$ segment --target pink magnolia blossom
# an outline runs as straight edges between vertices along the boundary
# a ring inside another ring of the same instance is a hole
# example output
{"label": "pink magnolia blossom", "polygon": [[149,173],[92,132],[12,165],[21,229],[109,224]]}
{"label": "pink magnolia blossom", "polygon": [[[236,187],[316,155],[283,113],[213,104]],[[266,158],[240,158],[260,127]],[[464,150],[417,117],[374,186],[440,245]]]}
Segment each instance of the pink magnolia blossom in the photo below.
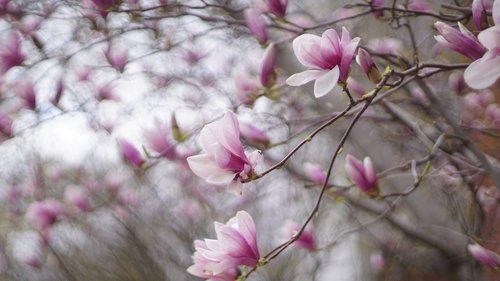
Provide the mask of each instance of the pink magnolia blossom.
{"label": "pink magnolia blossom", "polygon": [[113,87],[108,83],[109,84],[102,85],[97,88],[96,99],[99,101],[109,100],[118,101],[119,99],[118,97],[114,95],[113,91]]}
{"label": "pink magnolia blossom", "polygon": [[305,174],[306,174],[307,178],[316,184],[323,184],[326,179],[326,175],[325,172],[321,166],[321,165],[315,163],[306,162],[303,166]]}
{"label": "pink magnolia blossom", "polygon": [[53,199],[47,199],[43,201],[37,201],[30,204],[27,210],[26,214],[26,218],[31,221],[37,230],[42,232],[49,229],[56,221],[58,217],[62,214],[62,210],[61,206],[59,202]]}
{"label": "pink magnolia blossom", "polygon": [[116,5],[117,0],[83,0],[83,3],[85,8],[94,10],[97,13],[103,17],[106,17],[110,9],[111,8],[115,5]]}
{"label": "pink magnolia blossom", "polygon": [[300,63],[312,69],[310,69],[293,75],[286,80],[287,84],[293,86],[299,86],[315,80],[314,91],[315,97],[320,97],[325,95],[331,91],[339,81],[346,81],[351,63],[360,39],[357,37],[351,40],[351,37],[347,29],[343,28],[341,39],[334,29],[326,30],[321,37],[311,34],[303,34],[293,40],[293,49],[296,56]]}
{"label": "pink magnolia blossom", "polygon": [[359,98],[360,98],[368,92],[363,88],[363,87],[358,81],[351,77],[349,77],[346,82],[347,82],[347,87],[350,92],[350,93]]}
{"label": "pink magnolia blossom", "polygon": [[[374,8],[376,8],[383,7],[384,1],[382,0],[371,0],[370,3],[370,5]],[[372,13],[377,19],[383,15],[383,11],[376,11]]]}
{"label": "pink magnolia blossom", "polygon": [[444,23],[440,22],[436,22],[434,25],[437,30],[441,35],[435,36],[436,41],[440,44],[454,51],[464,55],[468,57],[473,60],[476,60],[482,57],[486,50],[472,33],[464,26],[458,21],[459,30],[456,29]]}
{"label": "pink magnolia blossom", "polygon": [[380,252],[379,251],[372,253],[370,256],[370,264],[373,269],[377,272],[380,272],[385,266],[385,260],[383,254]]}
{"label": "pink magnolia blossom", "polygon": [[[300,236],[292,245],[295,247],[305,249],[311,251],[315,250],[316,244],[313,224],[309,223],[304,230]],[[298,233],[301,227],[300,225],[295,222],[290,220],[286,220],[282,226],[281,225],[280,232],[281,240],[284,242],[288,241],[291,237]]]}
{"label": "pink magnolia blossom", "polygon": [[410,0],[408,3],[408,10],[412,11],[427,12],[432,11],[432,8],[428,2],[421,0]]}
{"label": "pink magnolia blossom", "polygon": [[108,45],[104,52],[105,57],[109,64],[114,68],[120,72],[124,72],[125,66],[127,62],[127,56],[126,52],[120,49],[116,48],[114,48]]}
{"label": "pink magnolia blossom", "polygon": [[251,144],[257,147],[257,148],[264,149],[268,147],[270,143],[269,137],[261,130],[258,128],[249,123],[243,122],[240,123],[240,128],[241,134],[243,137],[245,139]]}
{"label": "pink magnolia blossom", "polygon": [[221,119],[205,126],[200,133],[199,139],[199,143],[205,153],[188,157],[187,159],[190,169],[197,175],[205,179],[208,183],[218,185],[228,184],[230,191],[237,192],[242,181],[251,178],[254,173],[253,167],[260,156],[260,152],[256,151],[252,153],[247,157],[240,140],[240,129],[236,115],[232,112],[228,111]]}
{"label": "pink magnolia blossom", "polygon": [[124,139],[118,138],[117,141],[121,154],[124,160],[131,164],[134,168],[138,169],[142,167],[143,161],[139,151],[129,142]]}
{"label": "pink magnolia blossom", "polygon": [[371,195],[376,191],[377,194],[379,190],[375,189],[377,183],[377,178],[375,169],[371,158],[367,157],[364,158],[363,162],[357,159],[353,155],[347,154],[345,161],[345,169],[349,177],[362,191],[370,194]]}
{"label": "pink magnolia blossom", "polygon": [[258,95],[260,87],[259,82],[245,74],[238,74],[233,77],[233,79],[237,92],[238,97],[241,103],[248,105],[252,104]]}
{"label": "pink magnolia blossom", "polygon": [[212,239],[198,240],[194,241],[195,251],[193,259],[194,264],[187,269],[188,273],[198,277],[216,281],[233,280],[237,277],[237,268],[244,265],[252,267],[256,266],[260,256],[257,244],[255,224],[251,216],[246,211],[240,211],[225,224],[214,222],[217,239]]}
{"label": "pink magnolia blossom", "polygon": [[25,61],[25,56],[21,49],[21,40],[19,34],[16,32],[10,32],[2,43],[0,43],[0,75],[4,74],[12,67],[21,65]]}
{"label": "pink magnolia blossom", "polygon": [[0,113],[0,135],[2,135],[6,137],[8,137],[12,136],[12,120],[6,115],[1,112]]}
{"label": "pink magnolia blossom", "polygon": [[267,87],[271,87],[275,82],[276,78],[276,74],[274,69],[276,64],[276,49],[274,43],[270,43],[264,52],[264,56],[261,64],[260,81],[262,86]]}
{"label": "pink magnolia blossom", "polygon": [[383,37],[381,38],[377,38],[370,40],[368,44],[367,45],[371,51],[372,51],[379,54],[388,55],[393,55],[397,56],[401,53],[403,48],[403,44],[401,40],[395,38],[387,37]]}
{"label": "pink magnolia blossom", "polygon": [[18,97],[22,99],[23,106],[31,110],[35,110],[37,106],[37,102],[35,89],[33,83],[29,81],[20,81],[16,86],[17,93]]}
{"label": "pink magnolia blossom", "polygon": [[494,268],[499,267],[500,267],[500,256],[497,254],[491,251],[486,249],[478,244],[469,244],[467,247],[469,252],[473,258],[481,264],[485,266],[494,267]]}
{"label": "pink magnolia blossom", "polygon": [[496,0],[493,5],[492,13],[495,25],[481,32],[478,36],[479,42],[487,49],[486,53],[468,66],[464,73],[464,79],[469,86],[474,89],[484,89],[493,85],[500,76],[500,1]]}
{"label": "pink magnolia blossom", "polygon": [[257,0],[257,5],[263,12],[272,14],[278,18],[284,18],[286,11],[288,3],[288,0]]}
{"label": "pink magnolia blossom", "polygon": [[176,151],[173,143],[169,136],[171,135],[170,129],[168,125],[164,123],[162,123],[157,119],[155,119],[154,126],[153,128],[145,130],[143,132],[144,137],[147,143],[147,147],[158,153],[162,156],[168,159],[173,160],[176,156]]}
{"label": "pink magnolia blossom", "polygon": [[244,12],[245,19],[247,27],[249,28],[250,32],[259,42],[259,43],[264,44],[268,41],[268,37],[266,29],[266,23],[259,10],[251,8],[247,8]]}
{"label": "pink magnolia blossom", "polygon": [[377,83],[380,81],[381,77],[380,73],[375,64],[370,54],[365,50],[361,48],[360,48],[356,57],[356,61],[363,71],[373,83]]}

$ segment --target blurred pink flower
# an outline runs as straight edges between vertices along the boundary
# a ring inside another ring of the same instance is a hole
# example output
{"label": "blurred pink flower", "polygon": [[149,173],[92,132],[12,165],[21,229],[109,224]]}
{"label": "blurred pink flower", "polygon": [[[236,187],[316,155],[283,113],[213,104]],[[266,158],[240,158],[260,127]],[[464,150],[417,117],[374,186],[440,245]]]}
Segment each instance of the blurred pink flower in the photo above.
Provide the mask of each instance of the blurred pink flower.
{"label": "blurred pink flower", "polygon": [[25,56],[21,49],[21,39],[18,33],[13,31],[7,35],[5,40],[0,44],[0,75],[4,74],[12,67],[21,65],[25,61]]}
{"label": "blurred pink flower", "polygon": [[257,5],[263,12],[272,14],[278,18],[284,18],[286,12],[288,1],[289,0],[256,0]]}
{"label": "blurred pink flower", "polygon": [[64,198],[67,203],[83,212],[86,212],[90,210],[90,205],[89,196],[87,192],[83,189],[78,187],[71,187],[65,191]]}
{"label": "blurred pink flower", "polygon": [[377,184],[377,178],[375,169],[372,162],[371,158],[367,157],[364,158],[363,162],[357,159],[353,155],[347,154],[345,161],[345,169],[349,177],[362,191],[370,194],[371,195],[374,190],[372,190]]}
{"label": "blurred pink flower", "polygon": [[187,159],[190,169],[197,175],[205,179],[208,183],[218,185],[228,184],[230,192],[238,192],[242,180],[250,179],[254,173],[253,169],[260,155],[260,151],[256,151],[247,156],[240,140],[240,129],[236,115],[232,111],[227,111],[223,118],[205,126],[201,131],[199,137],[199,143],[205,153],[188,157]]}
{"label": "blurred pink flower", "polygon": [[249,123],[244,122],[240,122],[240,130],[241,134],[245,140],[246,140],[252,145],[260,149],[264,149],[268,147],[270,143],[269,137],[263,131]]}
{"label": "blurred pink flower", "polygon": [[[485,119],[491,128],[498,129],[500,129],[500,105],[498,104],[489,104],[485,110]],[[1,132],[1,128],[0,126],[0,130]]]}
{"label": "blurred pink flower", "polygon": [[484,248],[478,244],[469,244],[467,247],[469,252],[474,259],[482,265],[497,268],[495,267],[500,267],[500,256],[497,254],[491,251]]}
{"label": "blurred pink flower", "polygon": [[427,12],[432,11],[432,8],[428,2],[421,0],[410,0],[408,3],[408,10],[412,11]]}
{"label": "blurred pink flower", "polygon": [[363,87],[358,81],[351,77],[349,77],[346,82],[347,82],[347,87],[350,92],[350,93],[359,98],[366,94],[367,92]]}
{"label": "blurred pink flower", "polygon": [[143,163],[143,160],[141,156],[139,151],[129,142],[124,139],[120,138],[117,138],[117,142],[123,159],[133,166],[134,168],[139,169],[140,169]]}
{"label": "blurred pink flower", "polygon": [[21,98],[22,102],[23,102],[23,106],[31,110],[35,110],[37,106],[37,102],[35,89],[33,83],[29,81],[21,81],[16,85],[16,89],[18,97]]}
{"label": "blurred pink flower", "polygon": [[313,183],[322,185],[326,179],[326,175],[325,172],[321,166],[321,165],[315,163],[305,162],[303,166],[306,177],[313,182]]}
{"label": "blurred pink flower", "polygon": [[[305,249],[311,251],[315,250],[316,245],[314,232],[314,228],[312,224],[313,223],[309,223],[304,230],[300,236],[292,245],[295,247]],[[301,226],[295,222],[290,220],[286,220],[280,229],[280,236],[283,243],[289,240],[293,236],[300,230]]]}
{"label": "blurred pink flower", "polygon": [[476,37],[464,26],[458,21],[459,30],[456,29],[444,23],[440,22],[436,22],[434,25],[437,30],[441,35],[435,36],[435,40],[440,44],[452,50],[468,57],[473,60],[476,60],[482,57],[486,50],[480,43]]}
{"label": "blurred pink flower", "polygon": [[[382,0],[371,0],[370,3],[371,6],[375,8],[383,7],[384,1]],[[383,11],[376,11],[372,13],[377,19],[383,15]]]}
{"label": "blurred pink flower", "polygon": [[120,49],[108,45],[104,52],[105,57],[109,64],[114,68],[120,72],[124,72],[125,66],[127,62],[127,56],[126,52]]}
{"label": "blurred pink flower", "polygon": [[274,69],[276,64],[276,49],[274,43],[270,43],[272,44],[269,44],[264,53],[263,59],[261,64],[260,81],[262,86],[265,87],[270,87],[274,85],[276,78],[276,74]]}
{"label": "blurred pink flower", "polygon": [[6,115],[1,112],[0,113],[0,135],[2,135],[8,138],[8,137],[12,136],[12,120]]}
{"label": "blurred pink flower", "polygon": [[401,52],[403,48],[403,44],[399,39],[388,37],[383,37],[381,38],[377,38],[370,40],[367,46],[368,46],[371,51],[379,54],[388,55],[393,55],[398,56]]}
{"label": "blurred pink flower", "polygon": [[377,272],[381,271],[384,268],[385,264],[385,260],[381,252],[378,251],[373,253],[370,256],[370,264],[373,269]]}
{"label": "blurred pink flower", "polygon": [[257,244],[255,224],[251,216],[246,211],[239,211],[236,216],[230,219],[225,225],[218,222],[214,222],[217,239],[212,239],[198,240],[194,241],[195,251],[193,259],[194,264],[187,269],[188,273],[201,278],[205,278],[209,280],[230,280],[234,280],[237,276],[237,268],[244,265],[252,267],[256,266],[260,256]]}
{"label": "blurred pink flower", "polygon": [[26,212],[26,218],[33,223],[33,224],[38,231],[43,232],[51,227],[56,221],[58,217],[62,214],[62,210],[61,206],[59,202],[53,199],[46,199],[43,201],[36,201],[31,203],[28,208]]}
{"label": "blurred pink flower", "polygon": [[477,60],[468,66],[464,73],[464,79],[469,86],[474,89],[484,89],[493,85],[500,76],[500,1],[494,1],[492,12],[495,25],[479,33],[478,37],[479,41],[487,50],[481,58],[473,58]]}
{"label": "blurred pink flower", "polygon": [[114,95],[113,91],[113,87],[108,83],[109,84],[102,85],[97,88],[97,90],[96,99],[99,101],[109,100],[118,101],[119,99],[118,97]]}
{"label": "blurred pink flower", "polygon": [[116,0],[83,0],[83,4],[85,8],[95,10],[95,12],[102,16],[102,17],[106,17],[110,9],[115,5],[116,5]]}
{"label": "blurred pink flower", "polygon": [[147,147],[158,153],[162,156],[166,158],[171,160],[175,159],[176,155],[176,151],[173,143],[170,137],[171,134],[169,125],[161,122],[157,119],[155,119],[153,128],[145,130],[143,132],[144,137],[147,143]]}
{"label": "blurred pink flower", "polygon": [[241,74],[239,75],[235,75],[233,78],[234,83],[237,90],[238,97],[241,103],[248,105],[252,104],[256,98],[259,92],[260,86],[258,82],[252,78],[247,75]]}
{"label": "blurred pink flower", "polygon": [[249,8],[244,11],[244,13],[246,24],[249,29],[251,34],[258,40],[260,44],[264,44],[268,41],[268,37],[266,29],[266,23],[259,10],[251,8]]}
{"label": "blurred pink flower", "polygon": [[300,63],[312,69],[310,69],[293,75],[286,80],[287,84],[293,86],[299,86],[315,80],[314,91],[315,97],[320,97],[325,95],[333,89],[339,80],[345,82],[348,76],[349,68],[359,42],[360,38],[357,37],[351,40],[351,37],[347,29],[343,28],[341,39],[334,29],[326,30],[321,37],[311,34],[303,34],[293,40],[293,49],[296,56]]}

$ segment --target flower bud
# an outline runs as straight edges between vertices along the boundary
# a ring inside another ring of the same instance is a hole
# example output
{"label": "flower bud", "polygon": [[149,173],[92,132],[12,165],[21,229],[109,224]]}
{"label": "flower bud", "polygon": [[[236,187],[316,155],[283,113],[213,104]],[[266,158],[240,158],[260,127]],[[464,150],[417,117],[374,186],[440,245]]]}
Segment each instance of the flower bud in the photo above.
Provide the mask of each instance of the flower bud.
{"label": "flower bud", "polygon": [[264,55],[261,66],[260,81],[262,86],[269,88],[273,86],[276,80],[276,74],[274,69],[276,64],[276,49],[274,43],[270,43],[272,44],[269,44],[264,53]]}
{"label": "flower bud", "polygon": [[265,149],[269,146],[270,142],[270,141],[268,137],[263,131],[256,127],[251,124],[244,122],[240,122],[240,132],[244,139],[246,140],[252,145],[260,149]]}
{"label": "flower bud", "polygon": [[379,196],[379,189],[377,185],[377,178],[375,169],[372,162],[371,158],[367,157],[364,158],[363,162],[360,161],[353,156],[348,154],[345,160],[345,169],[352,182],[356,184],[362,191],[368,194],[373,197]]}
{"label": "flower bud", "polygon": [[326,175],[325,172],[322,167],[318,164],[307,162],[303,164],[303,167],[306,175],[309,180],[316,184],[322,185],[326,179]]}
{"label": "flower bud", "polygon": [[244,13],[247,26],[249,29],[251,34],[258,40],[260,44],[264,44],[268,41],[268,37],[266,29],[266,24],[263,17],[262,17],[260,12],[255,9],[249,8],[244,11]]}
{"label": "flower bud", "polygon": [[356,61],[363,71],[373,83],[377,84],[381,79],[381,75],[372,58],[369,53],[365,50],[361,48],[360,48],[356,57]]}
{"label": "flower bud", "polygon": [[123,159],[137,169],[140,169],[143,163],[143,160],[138,150],[130,143],[124,139],[118,138],[117,141]]}
{"label": "flower bud", "polygon": [[478,244],[469,244],[467,247],[469,252],[473,258],[481,264],[485,266],[493,267],[495,268],[500,266],[500,256],[497,254],[491,251],[484,248]]}

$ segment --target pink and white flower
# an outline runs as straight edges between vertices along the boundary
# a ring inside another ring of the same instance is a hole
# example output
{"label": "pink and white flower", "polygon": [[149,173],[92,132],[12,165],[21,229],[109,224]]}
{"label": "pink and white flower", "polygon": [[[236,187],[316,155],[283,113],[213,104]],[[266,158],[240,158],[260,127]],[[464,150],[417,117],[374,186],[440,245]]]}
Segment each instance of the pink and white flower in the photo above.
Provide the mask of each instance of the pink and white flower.
{"label": "pink and white flower", "polygon": [[257,0],[256,2],[258,7],[263,11],[263,12],[272,14],[278,18],[284,18],[286,12],[288,1],[289,0]]}
{"label": "pink and white flower", "polygon": [[[301,234],[299,238],[291,245],[298,248],[305,249],[311,251],[315,250],[316,244],[313,224],[309,223]],[[295,222],[290,220],[286,220],[280,229],[280,234],[282,242],[286,242],[300,230],[301,226]]]}
{"label": "pink and white flower", "polygon": [[321,165],[315,163],[305,162],[303,166],[305,174],[306,174],[307,178],[313,182],[313,183],[322,185],[326,179],[326,174]]}
{"label": "pink and white flower", "polygon": [[58,218],[62,213],[62,209],[61,204],[57,201],[53,199],[47,199],[43,201],[37,201],[30,204],[27,210],[26,214],[26,218],[31,221],[37,230],[43,232],[51,228]]}
{"label": "pink and white flower", "polygon": [[259,10],[251,8],[249,8],[244,11],[244,15],[247,27],[249,28],[251,34],[258,40],[260,44],[264,44],[268,41],[268,37],[266,29],[266,23]]}
{"label": "pink and white flower", "polygon": [[304,34],[294,39],[293,44],[293,49],[296,56],[300,63],[311,69],[290,76],[285,82],[291,86],[299,86],[315,80],[314,91],[315,97],[320,97],[325,95],[331,91],[339,81],[346,81],[349,72],[349,68],[359,42],[360,38],[357,37],[351,40],[351,37],[347,29],[342,28],[342,37],[340,38],[334,29],[326,30],[321,37],[311,34]]}
{"label": "pink and white flower", "polygon": [[158,119],[155,119],[154,126],[153,128],[145,130],[143,132],[144,137],[147,143],[148,148],[152,149],[154,151],[164,157],[171,160],[175,159],[176,155],[176,151],[173,142],[169,136],[171,135],[170,129],[168,125],[159,121]]}
{"label": "pink and white flower", "polygon": [[362,162],[353,156],[348,154],[345,160],[345,169],[347,174],[352,181],[354,183],[364,192],[371,194],[375,191],[378,193],[378,189],[375,189],[377,182],[377,178],[375,169],[372,161],[370,157],[365,157]]}
{"label": "pink and white flower", "polygon": [[130,164],[136,169],[140,169],[144,161],[143,160],[140,153],[131,143],[124,139],[118,137],[117,141],[122,158]]}
{"label": "pink and white flower", "polygon": [[4,74],[12,67],[21,65],[25,61],[25,56],[21,49],[21,38],[17,32],[12,32],[7,35],[7,38],[3,42],[3,43],[0,47],[0,75]]}
{"label": "pink and white flower", "polygon": [[464,79],[469,86],[474,89],[484,89],[493,85],[500,76],[500,0],[496,0],[493,5],[492,13],[495,25],[481,32],[478,36],[479,42],[487,49],[486,53],[468,66],[464,73]]}
{"label": "pink and white flower", "polygon": [[194,241],[195,252],[192,256],[194,264],[187,269],[188,273],[203,278],[214,281],[235,280],[237,276],[237,268],[244,265],[252,267],[256,266],[260,256],[257,244],[255,223],[250,215],[244,211],[240,211],[225,224],[217,222],[214,223],[217,239],[212,239],[198,240]]}
{"label": "pink and white flower", "polygon": [[240,127],[236,115],[232,112],[228,111],[221,119],[205,126],[200,132],[199,143],[205,153],[188,157],[187,159],[190,169],[197,175],[203,178],[210,184],[221,185],[228,184],[230,191],[238,192],[242,180],[246,180],[250,178],[254,175],[254,167],[257,161],[260,157],[260,151],[256,151],[247,155],[244,150],[240,138]]}

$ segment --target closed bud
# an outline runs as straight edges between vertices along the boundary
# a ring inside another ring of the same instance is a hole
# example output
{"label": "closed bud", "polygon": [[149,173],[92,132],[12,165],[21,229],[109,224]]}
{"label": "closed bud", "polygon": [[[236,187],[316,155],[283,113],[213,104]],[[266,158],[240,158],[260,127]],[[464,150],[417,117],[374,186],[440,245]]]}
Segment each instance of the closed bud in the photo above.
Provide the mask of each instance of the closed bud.
{"label": "closed bud", "polygon": [[356,57],[356,61],[363,71],[373,83],[377,84],[381,79],[381,75],[372,58],[369,53],[365,50],[361,48],[360,48]]}

